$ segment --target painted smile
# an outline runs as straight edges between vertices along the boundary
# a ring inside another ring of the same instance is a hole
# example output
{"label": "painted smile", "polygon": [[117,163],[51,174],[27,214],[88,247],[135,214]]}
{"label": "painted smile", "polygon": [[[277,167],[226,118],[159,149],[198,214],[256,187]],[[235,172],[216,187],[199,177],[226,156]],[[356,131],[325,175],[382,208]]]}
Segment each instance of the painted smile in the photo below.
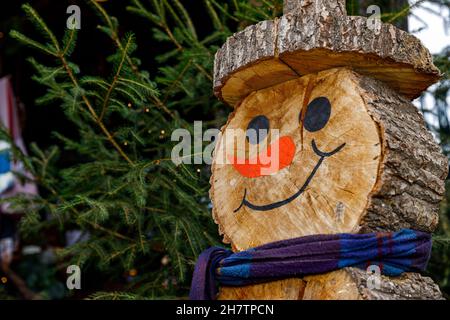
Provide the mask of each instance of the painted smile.
{"label": "painted smile", "polygon": [[305,191],[309,184],[312,180],[325,159],[334,155],[339,152],[344,148],[346,144],[344,143],[331,152],[324,152],[319,149],[316,144],[315,140],[312,140],[312,146],[313,150],[320,158],[318,162],[310,174],[301,188],[294,194],[290,197],[284,200],[279,201],[274,203],[263,205],[256,205],[252,203],[246,199],[247,193],[247,189],[245,189],[244,194],[242,201],[240,205],[234,212],[238,211],[244,206],[257,211],[267,211],[279,208],[291,202],[296,199]]}

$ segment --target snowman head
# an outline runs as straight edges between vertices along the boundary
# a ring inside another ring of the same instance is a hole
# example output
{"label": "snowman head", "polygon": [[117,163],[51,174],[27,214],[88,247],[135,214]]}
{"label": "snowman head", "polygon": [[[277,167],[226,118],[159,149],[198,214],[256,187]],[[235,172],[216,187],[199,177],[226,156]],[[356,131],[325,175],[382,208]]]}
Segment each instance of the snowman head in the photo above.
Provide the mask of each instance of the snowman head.
{"label": "snowman head", "polygon": [[232,242],[236,249],[242,250],[266,243],[305,235],[354,231],[367,204],[369,195],[375,186],[382,157],[380,131],[369,113],[358,84],[357,75],[346,69],[333,69],[252,92],[238,105],[225,126],[216,148],[212,180],[211,196],[214,206],[214,216],[227,240]]}

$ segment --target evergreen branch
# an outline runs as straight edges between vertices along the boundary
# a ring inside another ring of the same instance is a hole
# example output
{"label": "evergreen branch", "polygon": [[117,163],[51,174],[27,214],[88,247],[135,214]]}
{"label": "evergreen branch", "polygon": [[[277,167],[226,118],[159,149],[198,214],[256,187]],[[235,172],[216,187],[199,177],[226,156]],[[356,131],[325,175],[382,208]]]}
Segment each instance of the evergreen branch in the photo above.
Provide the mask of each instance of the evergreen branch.
{"label": "evergreen branch", "polygon": [[165,213],[166,211],[162,209],[148,207],[144,207],[144,209],[148,211],[153,212]]}
{"label": "evergreen branch", "polygon": [[122,54],[121,60],[113,79],[112,83],[111,83],[104,99],[104,101],[99,120],[102,121],[106,111],[112,91],[113,91],[121,72],[123,67],[130,44],[131,44],[132,36],[130,35],[127,40],[127,42]]}
{"label": "evergreen branch", "polygon": [[141,249],[142,252],[145,252],[144,237],[142,231],[141,219],[137,218],[137,224],[138,234],[139,242]]}
{"label": "evergreen branch", "polygon": [[69,39],[62,53],[63,56],[66,56],[67,52],[69,51],[74,40],[74,36],[76,32],[76,30],[75,28],[71,30],[70,33]]}
{"label": "evergreen branch", "polygon": [[125,252],[131,249],[136,247],[137,245],[137,243],[134,243],[127,246],[123,249],[111,255],[106,259],[109,261],[115,259],[116,257],[121,255]]}
{"label": "evergreen branch", "polygon": [[[47,48],[23,35],[16,31],[11,31],[11,36],[23,42],[38,48],[53,56],[58,57],[77,91],[82,91],[77,79],[76,79],[70,66],[64,55],[66,52],[60,50],[59,44],[56,38],[38,14],[30,5],[27,4],[22,6],[23,8],[30,17],[30,19],[43,29],[46,35],[50,38],[57,52],[53,52]],[[133,161],[128,157],[105,126],[99,117],[85,94],[80,94],[89,111],[94,120],[114,147],[119,153],[129,164],[133,165]]]}
{"label": "evergreen branch", "polygon": [[121,234],[117,232],[106,228],[94,222],[92,222],[86,219],[84,219],[82,220],[86,222],[89,224],[95,229],[100,230],[113,236],[120,239],[130,241],[130,242],[135,240]]}
{"label": "evergreen branch", "polygon": [[155,90],[151,87],[145,85],[141,83],[130,79],[124,78],[119,78],[118,81],[121,82],[125,82],[129,83],[146,90],[147,91],[153,91]]}
{"label": "evergreen branch", "polygon": [[190,59],[178,76],[167,89],[165,97],[163,99],[163,103],[166,103],[169,96],[169,95],[174,87],[178,84],[186,72],[189,68],[192,62],[192,59]]}
{"label": "evergreen branch", "polygon": [[156,24],[159,24],[159,20],[160,20],[158,16],[152,14],[147,10],[145,8],[141,3],[139,0],[132,0],[132,1],[136,7],[128,6],[127,9],[129,11],[142,16],[149,19],[151,21]]}
{"label": "evergreen branch", "polygon": [[392,16],[387,22],[390,23],[392,23],[401,18],[407,15],[410,11],[410,10],[424,2],[428,0],[419,0],[417,1],[411,5],[408,5],[403,9],[397,13]]}
{"label": "evergreen branch", "polygon": [[[181,43],[175,37],[167,23],[164,21],[162,22],[156,23],[167,35],[172,43],[175,45],[177,51],[181,52],[185,51],[185,49]],[[194,66],[211,81],[213,81],[213,77],[201,66],[198,63],[194,62]],[[160,101],[156,101],[158,106],[164,106],[164,104]],[[210,56],[211,52],[207,51]],[[163,2],[167,4],[167,1]],[[156,21],[152,20],[150,21],[154,22]]]}
{"label": "evergreen branch", "polygon": [[213,20],[216,25],[216,28],[223,30],[225,29],[216,12],[213,7],[213,5],[217,7],[221,13],[225,15],[235,22],[240,22],[240,20],[233,16],[226,10],[214,0],[204,0],[206,3],[206,5],[212,16]]}
{"label": "evergreen branch", "polygon": [[[120,41],[116,32],[112,32],[110,35],[111,39],[115,42],[116,46],[123,52],[124,52],[127,62],[131,68],[133,72],[138,78],[142,79],[142,76],[138,73],[138,68],[133,62],[124,49],[122,44]],[[156,105],[169,115],[172,119],[176,119],[175,115],[170,111],[167,107],[155,94],[149,97]],[[107,14],[101,6],[93,0],[91,1],[94,5],[104,17],[108,23],[111,29],[112,28],[112,24]],[[177,40],[173,36],[167,26],[167,29],[172,36],[172,38],[175,42]],[[166,24],[161,24],[164,25]]]}
{"label": "evergreen branch", "polygon": [[[106,127],[98,116],[85,94],[81,94],[81,97],[86,105],[90,113],[94,120],[100,128],[107,138],[116,149],[119,153],[130,165],[134,164],[132,160],[127,156],[123,150],[119,145]],[[74,86],[81,91],[78,81],[75,77],[66,60],[64,56],[60,52],[59,58],[71,80]]]}
{"label": "evergreen branch", "polygon": [[176,46],[177,50],[182,51],[184,50],[183,46],[180,44],[173,34],[169,27],[166,23],[163,23],[161,26],[164,31],[175,46]]}
{"label": "evergreen branch", "polygon": [[[123,52],[125,52],[125,56],[128,64],[131,68],[133,72],[138,78],[142,79],[142,75],[138,72],[138,67],[134,64],[132,60],[125,51],[117,35],[117,33],[113,32],[110,36],[111,38],[115,43],[118,48]],[[149,97],[153,102],[173,119],[176,119],[175,115],[168,108],[156,95],[153,95]],[[90,1],[94,3],[95,7],[99,8],[100,12],[103,14],[107,15],[105,11],[103,9],[99,4],[92,0]]]}
{"label": "evergreen branch", "polygon": [[184,7],[180,2],[179,0],[172,0],[175,4],[178,9],[181,13],[182,14],[185,21],[186,27],[190,32],[194,39],[197,40],[197,36],[195,28],[193,23],[188,13]]}
{"label": "evergreen branch", "polygon": [[25,44],[38,49],[52,56],[57,56],[57,52],[55,52],[46,47],[38,42],[20,33],[15,30],[10,31],[10,36],[15,39]]}
{"label": "evergreen branch", "polygon": [[213,81],[213,77],[201,66],[197,63],[195,62],[194,64],[198,70],[206,76],[208,80],[212,82]]}
{"label": "evergreen branch", "polygon": [[[182,31],[187,28],[179,17],[178,15],[173,8],[168,2],[168,0],[161,0],[162,4],[168,9],[168,11],[172,17],[174,22],[179,25],[180,31]],[[174,1],[176,0],[171,0]]]}
{"label": "evergreen branch", "polygon": [[23,4],[22,8],[26,13],[29,16],[30,20],[36,24],[39,31],[44,31],[44,35],[48,37],[53,44],[53,45],[56,50],[56,51],[60,51],[59,43],[55,36],[49,28],[35,10],[28,4]]}
{"label": "evergreen branch", "polygon": [[[72,206],[71,205],[70,209],[72,212],[84,222],[85,222],[92,226],[94,229],[102,231],[110,235],[120,239],[125,240],[132,242],[134,241],[133,239],[121,234],[117,232],[106,228],[81,216],[80,212],[74,207]],[[37,182],[44,187],[54,196],[62,203],[67,202],[56,190],[47,184],[42,178],[38,177],[36,177],[36,182]],[[44,199],[43,198],[44,202],[49,206],[50,206],[54,205]]]}
{"label": "evergreen branch", "polygon": [[96,8],[103,18],[106,23],[113,34],[112,35],[113,38],[118,38],[117,32],[115,27],[106,11],[103,8],[98,2],[94,0],[90,0],[90,3]]}
{"label": "evergreen branch", "polygon": [[[150,21],[156,24],[161,28],[164,30],[164,31],[168,36],[171,41],[176,47],[178,50],[182,51],[183,47],[177,40],[175,36],[173,34],[165,20],[166,19],[160,19],[159,23],[157,20],[150,18],[153,16],[136,0],[134,2],[139,4],[139,8],[142,12],[146,12],[145,16],[149,18]],[[168,5],[166,0],[164,0],[164,2],[169,9],[171,9],[170,5]],[[159,8],[156,4],[154,5],[158,8]],[[176,18],[176,13],[174,13],[174,14]]]}
{"label": "evergreen branch", "polygon": [[139,295],[127,293],[125,292],[97,292],[91,295],[90,295],[88,299],[91,300],[148,300],[147,298]]}
{"label": "evergreen branch", "polygon": [[57,67],[59,68],[55,68],[55,70],[54,70],[50,73],[44,77],[41,78],[42,81],[45,81],[53,79],[60,71],[63,71],[63,67]]}

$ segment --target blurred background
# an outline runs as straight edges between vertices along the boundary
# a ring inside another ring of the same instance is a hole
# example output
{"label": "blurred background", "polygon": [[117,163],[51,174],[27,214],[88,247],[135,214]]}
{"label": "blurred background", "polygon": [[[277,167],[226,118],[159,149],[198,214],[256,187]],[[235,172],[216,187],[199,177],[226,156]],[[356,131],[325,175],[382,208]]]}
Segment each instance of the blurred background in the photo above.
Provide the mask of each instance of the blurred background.
{"label": "blurred background", "polygon": [[[231,110],[212,95],[212,66],[215,52],[231,34],[251,24],[281,15],[283,0],[99,0],[95,1],[33,0],[23,8],[24,1],[3,2],[0,14],[0,103],[3,128],[0,137],[0,299],[153,299],[186,297],[194,264],[199,253],[208,246],[220,243],[217,228],[211,219],[208,195],[210,168],[205,165],[175,166],[170,160],[172,129],[181,127],[192,131],[193,120],[202,120],[205,128],[221,128]],[[444,75],[441,82],[433,86],[414,102],[423,113],[430,129],[446,154],[450,152],[449,92],[450,48],[450,0],[346,1],[349,14],[368,16],[367,7],[374,4],[381,6],[382,19],[418,36],[434,55],[435,63]],[[450,292],[450,206],[450,188],[442,204],[440,224],[434,238],[433,255],[427,272],[439,285],[448,299]],[[82,269],[81,290],[67,290],[67,265],[77,265]],[[67,29],[67,20],[74,13],[65,11],[74,4],[80,7],[80,30]]]}

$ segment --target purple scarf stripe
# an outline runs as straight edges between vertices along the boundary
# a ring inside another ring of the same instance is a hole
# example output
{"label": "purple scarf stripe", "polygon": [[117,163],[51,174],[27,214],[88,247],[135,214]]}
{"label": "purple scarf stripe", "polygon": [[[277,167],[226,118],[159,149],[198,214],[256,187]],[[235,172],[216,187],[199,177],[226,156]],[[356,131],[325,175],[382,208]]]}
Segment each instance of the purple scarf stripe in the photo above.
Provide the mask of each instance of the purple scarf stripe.
{"label": "purple scarf stripe", "polygon": [[200,255],[194,271],[190,294],[190,299],[197,300],[210,300],[216,298],[218,291],[218,285],[233,286],[240,286],[293,277],[300,277],[306,275],[325,273],[346,267],[354,266],[365,269],[370,265],[378,265],[384,275],[397,276],[404,272],[425,270],[431,251],[431,235],[426,233],[407,229],[391,233],[315,235],[271,243],[237,253],[218,247],[209,248]]}

